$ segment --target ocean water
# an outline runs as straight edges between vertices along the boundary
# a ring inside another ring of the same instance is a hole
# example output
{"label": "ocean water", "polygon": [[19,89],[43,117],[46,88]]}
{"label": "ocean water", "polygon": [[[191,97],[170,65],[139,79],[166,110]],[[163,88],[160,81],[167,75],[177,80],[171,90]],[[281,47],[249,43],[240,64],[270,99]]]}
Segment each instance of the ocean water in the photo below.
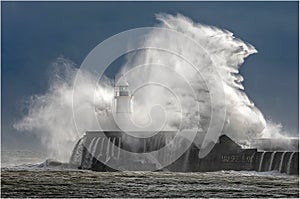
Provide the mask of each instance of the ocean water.
{"label": "ocean water", "polygon": [[[1,164],[2,162],[1,175],[1,197],[68,197],[155,197],[223,197],[235,197],[239,198],[244,197],[286,197],[299,198],[299,177],[291,175],[282,174],[274,172],[224,171],[197,173],[153,172],[101,172],[85,171],[70,167],[67,163],[63,164],[56,161],[43,159],[42,154],[31,152],[26,156],[23,152],[7,152],[1,151]],[[8,157],[14,153],[13,159],[18,160],[18,165],[13,163],[13,160]],[[22,154],[23,162],[18,158],[18,154]]]}

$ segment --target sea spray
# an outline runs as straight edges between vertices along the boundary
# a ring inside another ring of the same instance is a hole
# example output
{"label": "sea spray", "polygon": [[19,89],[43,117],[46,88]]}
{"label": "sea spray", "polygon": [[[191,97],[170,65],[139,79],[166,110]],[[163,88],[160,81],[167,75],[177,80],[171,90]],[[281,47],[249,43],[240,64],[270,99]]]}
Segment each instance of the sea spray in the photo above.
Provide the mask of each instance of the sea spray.
{"label": "sea spray", "polygon": [[[82,117],[80,119],[84,122],[86,130],[92,129],[96,129],[98,125],[89,115],[85,114],[85,106],[94,106],[93,100],[85,95],[89,92],[93,92],[91,83],[91,79],[96,78],[94,75],[87,73],[76,68],[76,65],[71,60],[61,57],[60,57],[52,64],[53,68],[53,72],[50,78],[50,87],[45,93],[32,96],[29,100],[28,113],[18,122],[13,126],[20,131],[30,131],[36,134],[40,139],[47,152],[49,157],[62,161],[68,161],[72,152],[74,145],[78,139],[82,137],[85,131],[77,131],[73,118],[72,106],[76,106],[80,108]],[[105,115],[109,110],[106,101],[110,101],[110,95],[112,99],[113,90],[108,80],[107,84],[98,87],[96,95],[100,95],[96,112]],[[73,84],[77,73],[82,73],[85,78],[80,85],[81,98],[78,104],[73,104]]]}

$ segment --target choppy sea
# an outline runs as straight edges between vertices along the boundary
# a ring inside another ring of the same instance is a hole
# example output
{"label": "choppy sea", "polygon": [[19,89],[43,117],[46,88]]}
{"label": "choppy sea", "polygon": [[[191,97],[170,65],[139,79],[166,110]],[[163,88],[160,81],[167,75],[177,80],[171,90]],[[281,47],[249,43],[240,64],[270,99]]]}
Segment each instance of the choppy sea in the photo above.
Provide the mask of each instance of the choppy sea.
{"label": "choppy sea", "polygon": [[152,172],[96,172],[79,170],[75,168],[71,168],[67,164],[61,164],[51,160],[45,161],[45,155],[38,152],[26,151],[1,151],[1,197],[39,197],[74,197],[141,197],[163,198],[176,197],[211,197],[232,198],[253,197],[257,198],[261,197],[274,198],[276,197],[283,198],[289,197],[294,198],[299,198],[299,176],[282,174],[275,171],[270,172],[228,171],[209,172],[199,173]]}

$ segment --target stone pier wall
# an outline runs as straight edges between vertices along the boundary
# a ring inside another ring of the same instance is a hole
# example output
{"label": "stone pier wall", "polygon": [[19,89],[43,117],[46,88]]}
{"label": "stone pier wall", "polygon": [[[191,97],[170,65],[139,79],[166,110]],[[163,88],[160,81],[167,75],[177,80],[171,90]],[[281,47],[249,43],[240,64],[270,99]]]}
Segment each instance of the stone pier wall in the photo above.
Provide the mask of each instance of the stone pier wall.
{"label": "stone pier wall", "polygon": [[[299,152],[275,151],[257,151],[257,149],[242,149],[241,146],[236,143],[226,135],[221,135],[218,142],[207,156],[201,159],[198,156],[199,150],[193,143],[186,152],[179,157],[176,161],[162,169],[163,170],[178,172],[201,172],[225,170],[235,170],[239,171],[244,170],[249,171],[253,170],[262,172],[275,170],[283,173],[294,174],[299,174]],[[97,171],[116,171],[104,164],[107,161],[115,161],[121,164],[130,164],[127,162],[118,162],[119,160],[120,152],[118,148],[128,151],[139,153],[154,151],[166,145],[167,140],[172,138],[175,134],[171,132],[161,132],[155,136],[150,138],[141,138],[143,139],[125,137],[121,132],[106,132],[100,134],[96,132],[87,132],[86,136],[80,142],[83,146],[81,147],[77,144],[71,157],[77,157],[77,160],[72,162],[79,162],[79,168],[85,169],[89,169]],[[132,164],[132,171],[135,165],[140,163],[136,162]],[[135,147],[130,146],[131,141],[135,143]],[[149,170],[156,170],[151,167]]]}

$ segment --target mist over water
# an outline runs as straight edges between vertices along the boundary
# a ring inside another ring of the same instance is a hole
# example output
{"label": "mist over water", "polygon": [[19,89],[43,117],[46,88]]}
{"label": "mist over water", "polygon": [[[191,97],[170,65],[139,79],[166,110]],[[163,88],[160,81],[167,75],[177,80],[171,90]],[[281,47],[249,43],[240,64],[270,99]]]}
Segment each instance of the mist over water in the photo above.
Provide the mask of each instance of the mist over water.
{"label": "mist over water", "polygon": [[[184,39],[172,38],[163,31],[153,31],[145,41],[145,45],[155,43],[161,45],[161,49],[168,49],[181,52],[183,57],[193,60],[196,64],[194,69],[180,57],[169,52],[150,49],[141,50],[130,56],[121,68],[119,74],[127,73],[126,78],[131,88],[137,88],[142,83],[160,82],[168,87],[166,88],[155,85],[134,89],[134,112],[131,119],[137,124],[143,127],[152,129],[151,123],[165,121],[164,130],[187,129],[197,126],[200,132],[206,132],[209,125],[212,109],[225,105],[226,111],[225,122],[222,133],[236,139],[248,140],[261,137],[267,138],[282,137],[287,133],[282,131],[282,126],[266,120],[261,112],[247,96],[242,85],[243,78],[239,73],[239,68],[243,63],[246,57],[257,52],[253,46],[234,37],[233,33],[216,27],[196,23],[183,15],[174,15],[160,14],[156,16],[158,22],[157,27],[175,30],[198,43],[202,50],[191,48]],[[97,74],[92,74],[77,68],[75,63],[70,60],[60,57],[53,65],[54,70],[50,80],[50,88],[43,94],[32,96],[29,101],[28,112],[23,118],[13,126],[20,131],[31,131],[37,134],[48,151],[50,156],[63,161],[68,160],[76,141],[84,134],[85,130],[98,130],[100,120],[102,129],[116,129],[116,125],[112,118],[112,104],[114,96],[113,81],[103,76],[95,91],[92,81],[98,79]],[[80,99],[73,105],[73,85],[78,73],[82,73],[79,84]],[[217,92],[221,89],[224,93],[225,101],[222,99],[216,100],[216,106],[211,108],[210,93]],[[79,130],[73,120],[72,106],[76,106],[80,113],[80,122],[86,125]],[[94,108],[99,120],[96,120],[85,111],[87,107]],[[190,85],[196,91],[194,96],[188,91]],[[199,105],[199,110],[194,108],[195,95]],[[95,93],[95,101],[89,97],[91,93]],[[207,86],[206,81],[210,81],[211,91]],[[189,86],[184,82],[188,78]],[[171,91],[175,92],[179,102]],[[200,76],[194,71],[200,71]],[[213,82],[218,77],[219,82]],[[220,82],[223,88],[219,88]]]}

